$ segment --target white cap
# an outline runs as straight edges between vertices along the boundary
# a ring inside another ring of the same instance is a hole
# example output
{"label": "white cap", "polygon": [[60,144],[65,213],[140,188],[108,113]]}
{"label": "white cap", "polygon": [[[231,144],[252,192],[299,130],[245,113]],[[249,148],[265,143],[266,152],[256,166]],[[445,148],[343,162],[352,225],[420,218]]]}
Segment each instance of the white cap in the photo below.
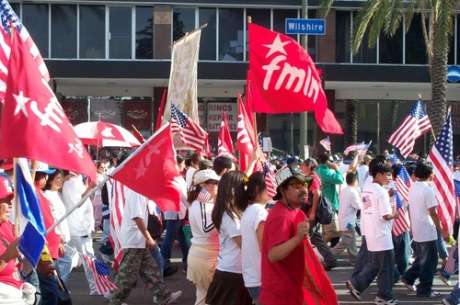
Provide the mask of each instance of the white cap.
{"label": "white cap", "polygon": [[54,173],[57,170],[53,169],[50,169],[48,165],[48,164],[38,161],[36,161],[36,167],[35,171],[38,172],[44,173],[49,175]]}
{"label": "white cap", "polygon": [[219,181],[220,181],[220,177],[216,174],[214,170],[210,169],[206,169],[204,170],[200,170],[196,172],[195,173],[193,179],[193,185],[195,185],[195,186],[210,180]]}

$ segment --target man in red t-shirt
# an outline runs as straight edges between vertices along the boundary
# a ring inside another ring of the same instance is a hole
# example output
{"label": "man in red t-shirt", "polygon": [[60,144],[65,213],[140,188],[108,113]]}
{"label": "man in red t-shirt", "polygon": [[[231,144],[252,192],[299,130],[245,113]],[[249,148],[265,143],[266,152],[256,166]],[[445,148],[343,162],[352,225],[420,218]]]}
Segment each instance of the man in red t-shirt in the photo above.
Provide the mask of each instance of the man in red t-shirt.
{"label": "man in red t-shirt", "polygon": [[306,177],[299,173],[293,172],[288,166],[277,171],[276,178],[278,184],[277,193],[274,199],[278,200],[270,211],[265,225],[262,246],[262,281],[260,303],[264,305],[297,305],[310,304],[331,305],[338,304],[336,296],[331,284],[325,272],[314,253],[310,244],[307,239],[309,234],[309,225],[306,217],[300,209],[301,204],[307,200],[308,192],[306,184]]}
{"label": "man in red t-shirt", "polygon": [[329,247],[324,240],[322,234],[319,233],[320,224],[316,221],[316,213],[321,194],[321,178],[316,174],[315,170],[318,164],[314,158],[308,158],[300,164],[300,168],[302,172],[307,178],[309,186],[310,202],[307,203],[309,224],[310,224],[310,241],[318,250],[324,259],[324,266],[327,271],[337,266],[337,258],[331,251]]}

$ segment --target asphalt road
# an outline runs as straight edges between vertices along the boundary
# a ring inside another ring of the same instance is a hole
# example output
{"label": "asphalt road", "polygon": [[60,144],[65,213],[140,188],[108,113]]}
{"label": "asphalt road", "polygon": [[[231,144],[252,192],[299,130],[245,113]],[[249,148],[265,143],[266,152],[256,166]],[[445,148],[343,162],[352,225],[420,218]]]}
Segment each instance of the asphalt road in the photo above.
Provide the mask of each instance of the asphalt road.
{"label": "asphalt road", "polygon": [[[375,297],[376,290],[375,281],[366,292],[362,294],[362,301],[357,301],[351,297],[346,289],[344,284],[351,274],[352,266],[347,265],[344,259],[339,259],[339,267],[329,272],[332,281],[341,304],[346,305],[363,304],[372,304]],[[89,290],[82,269],[77,269],[72,274],[69,285],[72,293],[73,305],[104,305],[108,303],[102,296],[89,296]],[[449,293],[452,289],[442,283],[439,278],[435,277],[434,290],[441,292],[441,297],[435,299],[419,298],[413,293],[408,293],[407,289],[398,283],[394,288],[395,295],[401,304],[411,304],[415,305],[422,304],[432,305],[433,304],[441,304],[442,297]],[[174,275],[167,278],[166,282],[169,288],[175,290],[179,289],[183,291],[183,295],[176,304],[185,305],[194,305],[195,295],[194,287],[186,278],[184,272],[180,270]],[[136,288],[134,289],[126,302],[130,305],[143,305],[152,304],[152,294],[144,288],[142,281],[140,279]],[[180,260],[176,258],[173,261],[179,264]],[[452,282],[456,282],[457,276]]]}

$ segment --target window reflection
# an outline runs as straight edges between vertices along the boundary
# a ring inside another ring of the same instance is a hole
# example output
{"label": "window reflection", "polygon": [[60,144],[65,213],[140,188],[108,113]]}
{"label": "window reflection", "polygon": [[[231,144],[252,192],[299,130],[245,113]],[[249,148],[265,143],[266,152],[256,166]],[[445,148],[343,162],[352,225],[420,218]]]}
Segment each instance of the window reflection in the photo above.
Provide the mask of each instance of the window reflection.
{"label": "window reflection", "polygon": [[351,13],[348,11],[336,11],[336,62],[350,62],[351,38]]}
{"label": "window reflection", "polygon": [[207,27],[203,29],[201,34],[200,53],[199,59],[204,60],[216,60],[216,9],[212,8],[199,8],[199,24],[202,25],[207,23]]}
{"label": "window reflection", "polygon": [[110,33],[109,37],[110,41],[109,48],[110,58],[126,59],[131,58],[131,22],[132,18],[131,11],[131,7],[110,7]]}
{"label": "window reflection", "polygon": [[77,30],[76,5],[51,5],[52,13],[51,20],[52,18],[51,37],[51,56],[54,58],[75,58],[77,53],[76,47],[77,35]]}
{"label": "window reflection", "polygon": [[[48,57],[49,45],[49,32],[48,23],[49,17],[48,4],[23,4],[23,22],[41,53],[42,57]],[[19,6],[17,3],[13,8],[18,14],[19,10]]]}
{"label": "window reflection", "polygon": [[392,37],[387,37],[383,32],[380,36],[379,45],[379,59],[380,63],[389,63],[394,64],[403,62],[402,58],[403,52],[403,34],[402,23],[400,27]]}
{"label": "window reflection", "polygon": [[228,61],[243,61],[243,9],[219,9],[219,60]]}
{"label": "window reflection", "polygon": [[105,58],[105,6],[80,5],[80,58]]}
{"label": "window reflection", "polygon": [[136,7],[136,59],[152,59],[153,57],[153,7]]}
{"label": "window reflection", "polygon": [[196,28],[195,23],[195,8],[173,8],[173,40],[175,41],[183,37],[187,33],[192,31]]}

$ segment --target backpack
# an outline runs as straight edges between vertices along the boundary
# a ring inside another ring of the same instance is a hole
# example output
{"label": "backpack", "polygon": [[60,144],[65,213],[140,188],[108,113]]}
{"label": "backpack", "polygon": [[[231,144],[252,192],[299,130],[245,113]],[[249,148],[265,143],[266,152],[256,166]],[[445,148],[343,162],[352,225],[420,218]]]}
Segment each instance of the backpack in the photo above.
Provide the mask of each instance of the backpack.
{"label": "backpack", "polygon": [[328,199],[325,196],[321,195],[319,200],[317,209],[316,214],[316,220],[321,224],[326,225],[331,223],[332,222],[333,214],[332,206]]}

